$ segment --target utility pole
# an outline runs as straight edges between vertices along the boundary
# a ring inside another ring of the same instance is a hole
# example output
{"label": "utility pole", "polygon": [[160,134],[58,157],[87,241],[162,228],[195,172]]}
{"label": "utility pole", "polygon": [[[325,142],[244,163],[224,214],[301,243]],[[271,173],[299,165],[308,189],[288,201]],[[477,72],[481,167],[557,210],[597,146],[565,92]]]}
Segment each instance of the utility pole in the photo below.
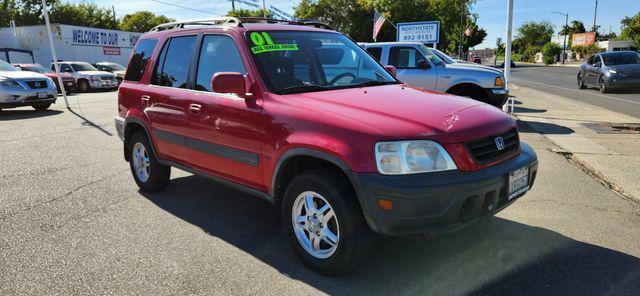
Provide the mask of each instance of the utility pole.
{"label": "utility pole", "polygon": [[230,0],[232,5],[232,11],[235,11],[235,4],[234,0]]}
{"label": "utility pole", "polygon": [[592,30],[594,31],[592,32],[597,32],[597,28],[596,24],[597,14],[598,1],[596,0],[595,1],[594,18]]}
{"label": "utility pole", "polygon": [[[508,5],[507,28],[506,35],[505,58],[505,66],[504,70],[505,80],[505,88],[508,92],[509,89],[510,77],[511,47],[512,39],[513,10],[513,0],[508,0]],[[507,104],[505,104],[508,113],[513,113],[513,104],[514,102],[512,97],[510,97]]]}
{"label": "utility pole", "polygon": [[41,0],[44,17],[48,35],[49,43],[57,78],[67,109],[71,109],[69,105],[64,84],[62,80],[59,68],[58,61],[55,50],[54,45],[51,27],[47,8],[45,0]]}
{"label": "utility pole", "polygon": [[266,5],[265,0],[262,1],[263,5],[263,18],[267,18],[266,11]]}
{"label": "utility pole", "polygon": [[114,28],[117,29],[117,20],[116,16],[115,7],[112,5],[113,20],[114,24]]}
{"label": "utility pole", "polygon": [[562,63],[564,66],[565,62],[565,56],[567,39],[568,29],[568,13],[554,12],[551,13],[554,14],[559,14],[565,16],[565,30],[562,55],[561,54],[562,59]]}
{"label": "utility pole", "polygon": [[464,21],[465,13],[464,0],[461,0],[461,17],[460,21],[461,25],[460,33],[460,37],[458,49],[458,53],[459,59],[463,59],[462,55],[463,53],[463,41],[465,28],[464,27]]}

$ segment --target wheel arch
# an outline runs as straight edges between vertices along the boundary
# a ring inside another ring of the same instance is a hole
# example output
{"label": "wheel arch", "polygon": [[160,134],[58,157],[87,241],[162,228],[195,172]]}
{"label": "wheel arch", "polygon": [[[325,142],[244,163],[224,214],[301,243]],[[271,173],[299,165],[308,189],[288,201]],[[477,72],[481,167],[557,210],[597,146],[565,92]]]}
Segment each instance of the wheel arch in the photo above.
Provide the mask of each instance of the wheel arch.
{"label": "wheel arch", "polygon": [[484,101],[488,101],[489,98],[484,88],[477,84],[472,82],[462,82],[456,84],[452,86],[448,89],[445,92],[449,94],[453,94],[454,91],[465,89],[472,89],[476,90],[483,95]]}
{"label": "wheel arch", "polygon": [[156,150],[155,145],[151,137],[149,130],[146,125],[142,120],[135,118],[130,118],[125,119],[124,134],[124,149],[123,151],[126,162],[131,160],[131,155],[129,139],[134,133],[139,131],[143,132],[146,136],[150,144],[152,152],[157,159],[159,159]]}

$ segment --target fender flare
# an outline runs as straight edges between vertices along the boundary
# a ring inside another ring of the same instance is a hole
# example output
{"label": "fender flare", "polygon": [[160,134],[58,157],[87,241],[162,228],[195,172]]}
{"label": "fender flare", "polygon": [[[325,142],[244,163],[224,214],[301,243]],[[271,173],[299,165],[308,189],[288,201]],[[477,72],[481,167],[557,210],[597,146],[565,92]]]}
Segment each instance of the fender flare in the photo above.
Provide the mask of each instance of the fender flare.
{"label": "fender flare", "polygon": [[[142,126],[143,129],[150,144],[152,152],[156,159],[160,160],[156,151],[155,143],[152,139],[151,134],[149,129],[144,121],[138,118],[134,117],[127,117],[126,119],[125,117],[124,128],[125,133],[126,135],[127,126],[131,125],[129,124],[134,124]],[[127,148],[128,140],[129,139],[125,138],[124,143],[124,147],[125,159],[127,159]]]}

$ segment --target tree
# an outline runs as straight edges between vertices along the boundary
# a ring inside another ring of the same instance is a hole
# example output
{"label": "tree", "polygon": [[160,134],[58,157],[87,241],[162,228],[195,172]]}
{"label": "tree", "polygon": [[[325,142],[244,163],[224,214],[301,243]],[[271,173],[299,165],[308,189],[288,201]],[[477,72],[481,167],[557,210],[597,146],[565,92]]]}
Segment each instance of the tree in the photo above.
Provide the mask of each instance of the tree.
{"label": "tree", "polygon": [[533,46],[541,46],[549,42],[554,32],[554,25],[547,21],[541,22],[526,22],[518,29],[518,33],[517,38],[521,40],[522,44],[526,46],[532,45]]}
{"label": "tree", "polygon": [[164,23],[176,21],[163,15],[155,15],[154,13],[147,11],[140,11],[132,14],[128,14],[123,17],[120,21],[119,25],[119,29],[124,31],[139,32],[146,32],[158,25]]}
{"label": "tree", "polygon": [[625,17],[621,22],[623,28],[620,35],[620,39],[625,40],[633,40],[635,47],[640,47],[640,12],[632,17]]}
{"label": "tree", "polygon": [[[226,14],[229,16],[240,17],[263,17],[263,9],[252,10],[248,9],[237,9],[235,10],[230,11]],[[271,13],[268,9],[266,12],[266,17],[269,18],[271,17]]]}
{"label": "tree", "polygon": [[563,26],[562,30],[559,33],[562,35],[571,35],[577,33],[585,33],[586,31],[583,22],[582,22],[578,20],[573,20],[569,26]]}
{"label": "tree", "polygon": [[299,19],[314,19],[328,24],[336,30],[345,34],[358,41],[366,41],[371,40],[372,30],[373,8],[370,1],[360,0],[318,0],[317,2],[308,0],[302,0],[295,10],[295,17]]}
{"label": "tree", "polygon": [[93,27],[109,29],[118,29],[117,22],[111,9],[100,7],[93,3],[80,2],[82,3],[76,4],[68,3],[56,4],[51,8],[50,17],[52,23],[58,23],[81,26]]}
{"label": "tree", "polygon": [[555,62],[556,61],[556,57],[562,52],[562,48],[557,44],[553,42],[548,42],[542,47],[543,61],[546,64],[551,64]]}

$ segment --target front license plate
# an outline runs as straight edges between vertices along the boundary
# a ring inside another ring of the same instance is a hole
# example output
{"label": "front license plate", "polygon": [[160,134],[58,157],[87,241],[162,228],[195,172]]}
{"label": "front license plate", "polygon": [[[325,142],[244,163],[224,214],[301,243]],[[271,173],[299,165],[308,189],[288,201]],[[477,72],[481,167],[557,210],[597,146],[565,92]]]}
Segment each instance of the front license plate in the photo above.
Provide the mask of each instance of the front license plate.
{"label": "front license plate", "polygon": [[69,86],[73,86],[73,82],[67,82],[66,85]]}
{"label": "front license plate", "polygon": [[48,94],[47,93],[39,92],[41,93],[37,93],[37,95],[39,99],[43,99],[48,98]]}
{"label": "front license plate", "polygon": [[529,167],[525,166],[510,173],[509,176],[509,186],[508,201],[515,197],[527,191],[529,188],[528,179],[529,181]]}

